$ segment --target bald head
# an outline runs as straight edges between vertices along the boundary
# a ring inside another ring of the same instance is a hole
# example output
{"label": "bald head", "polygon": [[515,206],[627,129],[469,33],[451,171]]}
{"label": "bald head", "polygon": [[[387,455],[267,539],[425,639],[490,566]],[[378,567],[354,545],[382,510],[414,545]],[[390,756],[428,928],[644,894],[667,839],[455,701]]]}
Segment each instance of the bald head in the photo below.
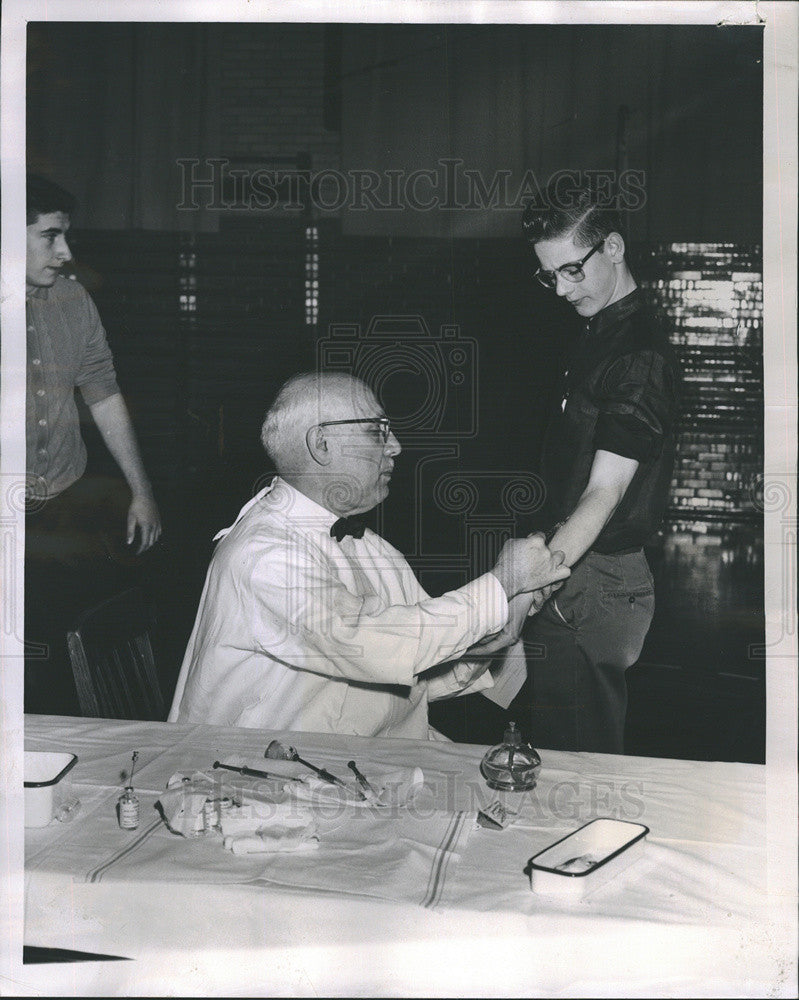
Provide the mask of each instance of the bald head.
{"label": "bald head", "polygon": [[395,457],[401,452],[399,443],[388,427],[384,411],[370,388],[357,378],[342,373],[305,373],[294,377],[283,386],[266,416],[262,429],[262,443],[282,478],[324,507],[340,516],[370,510],[384,499],[388,492]]}
{"label": "bald head", "polygon": [[362,381],[344,373],[325,373],[309,372],[296,375],[284,384],[266,415],[261,432],[262,444],[280,474],[303,471],[314,461],[307,447],[306,435],[309,429],[327,420],[345,419],[354,416],[366,406],[374,411],[378,405],[373,393]]}

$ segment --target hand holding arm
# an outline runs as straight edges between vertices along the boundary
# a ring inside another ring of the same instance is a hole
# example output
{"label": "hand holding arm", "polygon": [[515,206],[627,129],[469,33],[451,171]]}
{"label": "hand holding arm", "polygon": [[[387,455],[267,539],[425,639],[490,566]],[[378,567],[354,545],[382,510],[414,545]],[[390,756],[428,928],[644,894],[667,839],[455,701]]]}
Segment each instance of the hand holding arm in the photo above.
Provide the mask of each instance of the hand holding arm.
{"label": "hand holding arm", "polygon": [[547,547],[542,534],[534,534],[524,538],[508,540],[504,545],[491,572],[500,582],[509,600],[521,593],[531,593],[551,583],[565,580],[570,574],[569,568],[565,565],[562,552],[554,553]]}
{"label": "hand holding arm", "polygon": [[[638,461],[599,449],[595,454],[588,483],[571,515],[558,529],[550,541],[551,550],[563,553],[566,565],[573,566],[589,549],[612,516],[625,494],[639,465]],[[534,597],[530,614],[536,614],[560,584],[540,589]]]}
{"label": "hand holding arm", "polygon": [[528,612],[529,617],[540,611],[544,605],[554,593],[562,587],[565,581],[559,581],[559,582],[551,584],[533,593],[531,606]]}
{"label": "hand holding arm", "polygon": [[138,526],[140,538],[137,554],[144,552],[157,541],[161,533],[160,515],[152,493],[151,487],[143,466],[130,417],[121,394],[116,393],[90,406],[90,410],[108,448],[121,470],[131,489],[132,497],[127,520],[127,543],[132,544]]}

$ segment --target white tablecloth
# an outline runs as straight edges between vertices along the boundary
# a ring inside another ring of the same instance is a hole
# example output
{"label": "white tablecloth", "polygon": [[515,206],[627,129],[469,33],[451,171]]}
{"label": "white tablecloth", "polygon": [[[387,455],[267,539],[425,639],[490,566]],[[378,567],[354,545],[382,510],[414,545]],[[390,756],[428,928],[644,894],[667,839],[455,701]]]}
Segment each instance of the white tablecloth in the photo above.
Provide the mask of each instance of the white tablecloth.
{"label": "white tablecloth", "polygon": [[[30,716],[26,718],[25,748],[67,750],[79,755],[72,782],[82,808],[72,821],[26,831],[25,943],[131,957],[137,961],[96,964],[68,969],[88,994],[151,995],[160,993],[270,995],[746,996],[791,995],[783,956],[774,945],[766,874],[765,768],[755,765],[680,761],[544,751],[538,786],[531,792],[504,798],[520,812],[514,824],[501,832],[474,826],[475,811],[494,797],[477,770],[484,748],[456,744],[276,733],[195,726]],[[203,769],[235,753],[255,763],[274,736],[297,747],[306,758],[344,777],[353,757],[369,778],[398,767],[421,766],[427,787],[410,820],[433,834],[429,844],[406,827],[399,853],[385,847],[391,826],[359,827],[348,812],[313,856],[236,860],[211,841],[174,838],[157,822],[152,806],[173,773]],[[540,849],[598,815],[643,822],[650,830],[642,858],[607,885],[578,902],[535,895],[524,872],[526,861]],[[139,750],[136,783],[143,821],[135,833],[119,830],[113,809],[133,749]],[[462,820],[445,853],[437,853],[438,836],[456,816]]]}

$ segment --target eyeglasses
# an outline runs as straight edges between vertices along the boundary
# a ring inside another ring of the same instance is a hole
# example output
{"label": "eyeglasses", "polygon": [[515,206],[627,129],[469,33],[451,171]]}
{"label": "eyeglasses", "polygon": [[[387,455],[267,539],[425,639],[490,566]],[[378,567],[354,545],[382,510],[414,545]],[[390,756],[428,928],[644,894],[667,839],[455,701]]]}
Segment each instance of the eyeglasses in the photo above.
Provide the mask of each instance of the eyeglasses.
{"label": "eyeglasses", "polygon": [[378,431],[381,444],[385,445],[388,441],[391,431],[390,420],[386,417],[373,417],[369,418],[347,419],[327,421],[319,423],[317,426],[321,427],[330,426],[337,426],[351,424],[374,424],[378,425]]}
{"label": "eyeglasses", "polygon": [[585,276],[583,266],[605,243],[604,237],[589,250],[587,254],[579,261],[566,263],[553,270],[544,270],[540,267],[534,275],[543,286],[549,289],[555,289],[558,275],[573,283],[581,282]]}

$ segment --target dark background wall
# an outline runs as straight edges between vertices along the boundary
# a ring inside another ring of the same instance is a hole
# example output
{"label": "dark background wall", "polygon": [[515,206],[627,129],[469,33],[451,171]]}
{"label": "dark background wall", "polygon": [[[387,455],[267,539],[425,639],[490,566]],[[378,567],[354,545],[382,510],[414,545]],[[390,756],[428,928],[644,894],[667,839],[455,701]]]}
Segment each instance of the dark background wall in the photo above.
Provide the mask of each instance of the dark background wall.
{"label": "dark background wall", "polygon": [[[170,76],[170,40],[157,25],[125,37],[131,66],[158,64],[164,88],[197,86],[206,154],[228,161],[228,170],[279,170],[301,179],[327,172],[409,170],[455,156],[487,178],[507,168],[511,193],[528,168],[542,185],[554,169],[643,171],[646,198],[628,217],[631,246],[652,299],[670,318],[688,377],[678,465],[668,523],[649,551],[659,585],[659,611],[640,665],[631,672],[631,752],[700,757],[763,758],[763,662],[751,650],[763,637],[762,540],[758,477],[762,464],[761,107],[760,34],[757,29],[671,28],[511,28],[219,24],[204,27]],[[480,569],[490,553],[473,544],[474,532],[518,533],[535,517],[529,497],[509,512],[502,507],[502,486],[518,480],[522,497],[537,455],[551,383],[572,328],[572,316],[532,281],[534,261],[518,236],[519,205],[414,211],[326,209],[308,198],[282,199],[269,210],[253,210],[227,176],[228,208],[175,213],[174,140],[142,150],[134,137],[169,94],[131,89],[128,103],[115,106],[114,136],[129,136],[136,170],[107,172],[105,208],[96,210],[89,178],[103,168],[104,111],[84,146],[69,142],[69,121],[93,114],[82,61],[64,59],[61,26],[31,25],[29,43],[29,164],[82,194],[73,241],[77,272],[98,302],[166,523],[161,562],[151,573],[161,608],[164,677],[168,690],[180,664],[215,533],[270,473],[257,440],[263,410],[286,376],[326,360],[331,337],[386,347],[370,370],[405,445],[389,499],[375,517],[381,530],[408,555],[431,593],[459,583]],[[151,191],[146,224],[135,191],[153,156],[173,180]],[[458,738],[492,738],[478,720],[455,711],[440,722]],[[74,25],[71,32],[102,59],[104,25]],[[453,484],[476,483],[477,504],[464,508]],[[97,472],[114,471],[96,438],[89,449]]]}
{"label": "dark background wall", "polygon": [[[345,28],[343,40],[342,167],[428,169],[444,156],[463,160],[462,170],[478,169],[486,184],[500,170],[507,170],[511,196],[526,179],[543,187],[557,171],[637,171],[645,177],[646,205],[629,213],[630,237],[645,242],[698,241],[760,242],[761,57],[759,31],[723,27],[456,25],[367,26]],[[443,212],[349,212],[344,221],[346,231],[441,235],[517,235],[517,216],[496,206],[484,211],[450,209]]]}
{"label": "dark background wall", "polygon": [[[174,213],[180,173],[175,158],[201,156],[229,159],[232,166],[266,167],[305,152],[315,172],[433,169],[443,157],[462,161],[461,170],[477,170],[486,186],[504,170],[510,199],[536,193],[556,171],[634,171],[644,176],[645,200],[629,213],[630,238],[644,242],[761,242],[762,31],[757,26],[648,26],[217,24],[212,25],[32,23],[28,43],[28,160],[34,168],[55,172],[82,198],[84,225],[101,228],[159,228],[187,228],[194,213]],[[432,210],[374,210],[358,196],[317,215],[342,217],[344,231],[358,234],[517,237],[518,205],[456,208],[465,191],[463,178],[450,203]],[[333,180],[321,192],[336,203]],[[424,199],[431,188],[422,182],[417,192]],[[388,185],[385,177],[378,197],[385,200]]]}

